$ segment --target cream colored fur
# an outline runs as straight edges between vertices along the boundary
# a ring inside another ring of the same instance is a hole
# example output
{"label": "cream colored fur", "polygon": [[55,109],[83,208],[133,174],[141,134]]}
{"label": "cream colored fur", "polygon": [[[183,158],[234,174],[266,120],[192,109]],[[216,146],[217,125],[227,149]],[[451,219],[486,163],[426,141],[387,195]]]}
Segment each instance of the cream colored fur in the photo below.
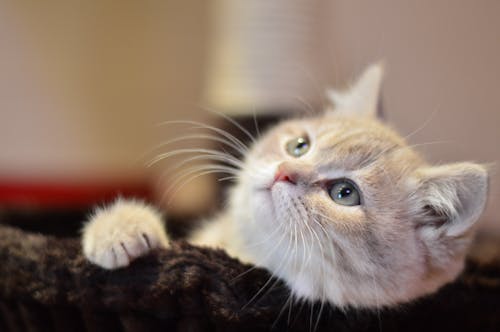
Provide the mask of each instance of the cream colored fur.
{"label": "cream colored fur", "polygon": [[[236,184],[231,190],[228,208],[217,218],[206,223],[191,236],[191,243],[226,249],[229,254],[267,269],[287,283],[295,297],[329,302],[338,306],[379,307],[402,303],[432,292],[456,277],[463,267],[465,253],[472,238],[476,222],[485,204],[487,193],[487,173],[484,167],[470,162],[432,167],[394,131],[376,119],[375,115],[383,69],[377,65],[369,68],[348,92],[328,92],[337,108],[314,117],[286,121],[273,128],[255,143],[246,156]],[[134,258],[147,253],[151,247],[166,247],[168,243],[159,214],[149,207],[135,202],[118,200],[114,205],[98,211],[84,229],[83,248],[87,259],[105,268],[125,267]],[[360,189],[362,200],[360,206],[342,206],[332,200],[322,184],[326,181],[344,178],[354,181]],[[290,156],[285,149],[287,141],[300,136],[309,136],[311,149],[299,158]],[[293,175],[297,182],[273,181],[278,167]]]}
{"label": "cream colored fur", "polygon": [[86,257],[94,263],[108,269],[112,269],[129,265],[130,261],[146,253],[153,248],[168,247],[168,240],[162,224],[160,214],[152,208],[136,201],[126,201],[119,199],[111,206],[106,208],[98,209],[94,214],[90,222],[85,225],[83,236],[83,251]]}

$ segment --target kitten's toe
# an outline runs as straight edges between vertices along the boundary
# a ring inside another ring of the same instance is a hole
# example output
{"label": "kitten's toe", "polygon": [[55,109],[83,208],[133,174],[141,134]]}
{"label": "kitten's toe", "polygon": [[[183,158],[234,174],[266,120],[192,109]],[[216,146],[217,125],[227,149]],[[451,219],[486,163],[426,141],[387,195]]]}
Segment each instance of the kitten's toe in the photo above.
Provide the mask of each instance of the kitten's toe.
{"label": "kitten's toe", "polygon": [[107,250],[106,250],[95,252],[93,256],[89,257],[87,257],[91,262],[104,268],[111,269],[116,268],[117,266],[117,259],[115,251],[112,247]]}
{"label": "kitten's toe", "polygon": [[116,259],[115,263],[115,267],[123,267],[128,266],[133,258],[129,255],[125,246],[123,242],[118,243],[120,244],[116,244],[113,248],[113,252],[115,256]]}

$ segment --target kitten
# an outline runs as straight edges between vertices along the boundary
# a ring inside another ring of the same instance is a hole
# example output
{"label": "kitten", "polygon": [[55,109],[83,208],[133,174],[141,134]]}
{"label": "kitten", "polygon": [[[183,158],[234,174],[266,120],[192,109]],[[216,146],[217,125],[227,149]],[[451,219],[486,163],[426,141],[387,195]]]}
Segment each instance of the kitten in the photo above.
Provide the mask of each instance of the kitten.
{"label": "kitten", "polygon": [[[467,248],[472,239],[476,222],[486,203],[488,176],[484,166],[466,162],[432,167],[394,131],[377,120],[375,116],[383,71],[380,65],[372,65],[349,90],[344,92],[329,91],[328,95],[335,106],[316,116],[286,121],[271,129],[255,143],[245,157],[238,174],[238,180],[230,192],[228,207],[219,217],[195,231],[189,239],[193,244],[224,248],[230,255],[265,268],[286,282],[295,297],[329,302],[337,306],[376,307],[395,305],[432,292],[456,277],[462,269]],[[160,216],[154,209],[136,201],[117,200],[113,205],[97,211],[83,230],[83,252],[91,262],[108,269],[123,267],[153,248],[166,248],[169,244]]]}

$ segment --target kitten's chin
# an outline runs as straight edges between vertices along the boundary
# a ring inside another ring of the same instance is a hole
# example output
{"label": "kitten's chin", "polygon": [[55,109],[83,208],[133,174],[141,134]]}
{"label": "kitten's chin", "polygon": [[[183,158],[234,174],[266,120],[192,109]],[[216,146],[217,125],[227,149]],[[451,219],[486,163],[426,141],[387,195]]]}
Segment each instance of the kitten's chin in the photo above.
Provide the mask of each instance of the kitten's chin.
{"label": "kitten's chin", "polygon": [[270,190],[258,190],[254,195],[254,201],[253,208],[254,210],[252,214],[257,222],[264,222],[267,224],[276,219],[276,212],[275,205],[272,198],[272,194]]}
{"label": "kitten's chin", "polygon": [[244,224],[246,228],[261,224],[269,224],[271,220],[275,219],[274,208],[272,201],[271,192],[268,186],[264,184],[254,183],[241,183],[232,189],[230,209],[233,217],[238,223]]}

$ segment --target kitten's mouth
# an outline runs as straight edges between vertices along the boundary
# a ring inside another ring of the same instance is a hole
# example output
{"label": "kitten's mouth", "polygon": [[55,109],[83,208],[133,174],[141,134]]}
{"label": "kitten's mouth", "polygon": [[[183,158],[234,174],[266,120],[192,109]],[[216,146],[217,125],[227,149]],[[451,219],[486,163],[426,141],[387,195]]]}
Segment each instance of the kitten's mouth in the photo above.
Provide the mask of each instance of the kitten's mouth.
{"label": "kitten's mouth", "polygon": [[260,191],[264,191],[271,192],[273,188],[275,188],[278,183],[282,184],[284,184],[278,181],[274,180],[271,183],[263,187],[258,188],[257,190]]}
{"label": "kitten's mouth", "polygon": [[273,181],[273,182],[267,185],[256,187],[255,188],[256,191],[259,192],[271,193],[273,189],[276,185],[276,182]]}
{"label": "kitten's mouth", "polygon": [[269,181],[267,185],[260,186],[256,187],[256,191],[271,192],[276,186],[291,185],[296,185],[296,183],[293,178],[290,177],[286,175],[284,175],[278,172],[275,175],[271,181]]}
{"label": "kitten's mouth", "polygon": [[276,179],[272,179],[274,180],[270,181],[266,184],[261,184],[257,185],[254,187],[257,192],[271,192],[272,189],[276,183]]}

